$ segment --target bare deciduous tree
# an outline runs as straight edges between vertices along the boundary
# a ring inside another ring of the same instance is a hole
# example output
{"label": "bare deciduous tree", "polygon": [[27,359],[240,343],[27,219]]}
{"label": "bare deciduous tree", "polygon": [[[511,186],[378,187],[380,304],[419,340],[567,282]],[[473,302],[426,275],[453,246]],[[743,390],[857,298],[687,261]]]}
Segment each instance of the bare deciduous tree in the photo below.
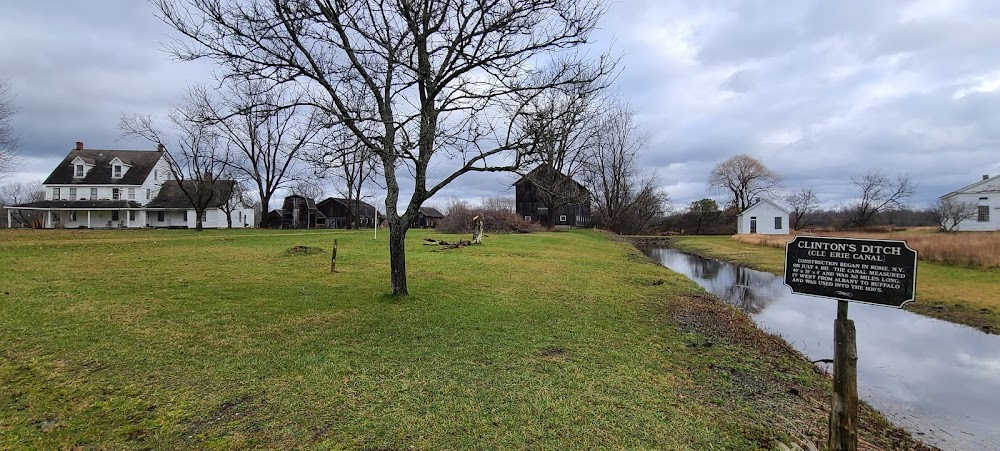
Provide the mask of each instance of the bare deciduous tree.
{"label": "bare deciduous tree", "polygon": [[782,180],[780,176],[766,167],[758,160],[747,155],[736,155],[716,165],[709,178],[709,186],[720,192],[726,193],[731,196],[728,205],[735,208],[740,213],[753,204],[754,200],[762,195],[771,193],[780,186]]}
{"label": "bare deciduous tree", "polygon": [[[397,295],[407,294],[404,238],[422,203],[463,174],[478,171],[510,171],[518,169],[529,138],[516,120],[525,113],[526,101],[549,89],[571,86],[602,72],[602,68],[574,59],[568,51],[586,42],[604,8],[587,0],[519,0],[504,2],[473,2],[446,0],[383,2],[371,0],[282,0],[260,1],[224,0],[155,0],[164,21],[186,37],[172,48],[179,59],[209,58],[220,64],[226,76],[265,80],[272,85],[293,83],[316,94],[309,102],[350,130],[365,147],[378,157],[385,180],[392,292]],[[412,175],[413,191],[403,210],[399,211],[400,174]],[[452,167],[437,165],[442,156],[456,162]],[[448,168],[431,178],[430,168]]]}
{"label": "bare deciduous tree", "polygon": [[[322,124],[320,117],[312,106],[306,104],[307,98],[294,86],[277,86],[249,77],[232,77],[223,81],[222,89],[210,91],[204,87],[192,89],[192,98],[200,121],[213,127],[231,150],[230,170],[255,188],[262,208],[267,211],[272,197],[277,191],[296,179],[295,171],[300,152],[314,139]],[[261,216],[259,224],[262,228],[267,226],[266,218]]]}
{"label": "bare deciduous tree", "polygon": [[785,202],[790,206],[792,210],[790,219],[793,230],[799,230],[809,226],[812,219],[812,214],[819,206],[818,198],[813,188],[801,188],[800,190],[790,193],[785,196]]}
{"label": "bare deciduous tree", "polygon": [[[40,181],[34,182],[22,183],[12,183],[0,186],[0,205],[15,205],[45,200],[45,191]],[[40,212],[33,210],[22,210],[18,209],[11,212],[11,218],[12,224],[6,224],[7,227],[12,227],[14,223],[20,224],[20,227],[37,228],[42,228],[44,224],[44,218]],[[6,221],[6,215],[3,215],[3,221]]]}
{"label": "bare deciduous tree", "polygon": [[584,177],[591,191],[596,221],[603,227],[620,234],[641,233],[647,229],[654,217],[662,213],[668,196],[658,187],[656,176],[650,174],[643,174],[638,168],[635,161],[637,154],[645,145],[648,138],[640,133],[634,121],[634,113],[629,106],[613,103],[596,117],[596,130],[584,170]]}
{"label": "bare deciduous tree", "polygon": [[526,110],[530,112],[524,118],[524,128],[531,138],[531,145],[524,157],[526,164],[522,176],[522,181],[530,182],[534,197],[545,209],[545,226],[550,230],[554,229],[557,209],[568,205],[590,203],[590,195],[576,183],[572,183],[563,176],[574,178],[581,175],[593,153],[592,149],[600,132],[598,124],[600,111],[605,101],[596,94],[605,86],[596,80],[592,83],[576,85],[569,89],[551,90],[526,102]]}
{"label": "bare deciduous tree", "polygon": [[17,151],[19,144],[19,140],[13,129],[12,118],[16,111],[10,91],[9,85],[5,80],[0,80],[0,178],[14,171],[15,166],[17,162]]}
{"label": "bare deciduous tree", "polygon": [[347,206],[346,228],[355,228],[359,226],[359,209],[365,189],[375,182],[378,172],[378,159],[350,130],[341,126],[332,126],[323,132],[315,145],[309,147],[304,153],[304,158],[312,167],[316,175],[322,177],[332,174],[341,184],[336,185],[337,192],[344,198],[350,201]]}
{"label": "bare deciduous tree", "polygon": [[[137,136],[157,144],[159,148],[165,151],[172,178],[176,181],[178,189],[190,203],[195,212],[195,231],[203,231],[203,215],[207,209],[227,202],[234,193],[234,180],[223,180],[221,176],[231,162],[231,155],[216,131],[202,119],[199,107],[190,99],[186,105],[175,107],[168,116],[175,133],[175,139],[171,140],[156,126],[152,117],[135,114],[130,116],[122,116],[118,125],[125,136]],[[167,190],[171,185],[165,184]]]}
{"label": "bare deciduous tree", "polygon": [[874,169],[851,178],[852,182],[860,191],[860,196],[849,209],[851,216],[851,225],[858,227],[869,226],[878,214],[889,209],[895,209],[902,208],[907,200],[915,194],[916,186],[908,176],[900,175],[894,181],[878,170]]}
{"label": "bare deciduous tree", "polygon": [[494,212],[503,212],[513,214],[516,210],[516,202],[514,197],[503,197],[497,196],[495,197],[489,197],[482,199],[481,204],[483,210]]}
{"label": "bare deciduous tree", "polygon": [[960,201],[950,197],[947,198],[941,198],[935,203],[928,210],[935,221],[941,226],[942,230],[949,232],[955,231],[961,223],[977,216],[977,203]]}

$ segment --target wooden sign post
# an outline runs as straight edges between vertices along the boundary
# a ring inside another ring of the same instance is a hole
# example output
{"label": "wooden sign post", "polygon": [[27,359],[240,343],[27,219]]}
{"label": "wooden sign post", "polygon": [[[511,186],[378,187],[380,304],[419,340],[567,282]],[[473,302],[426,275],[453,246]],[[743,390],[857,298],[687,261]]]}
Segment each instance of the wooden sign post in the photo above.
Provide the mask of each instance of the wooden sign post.
{"label": "wooden sign post", "polygon": [[797,236],[786,245],[784,284],[790,287],[794,293],[838,299],[837,317],[834,323],[834,395],[830,417],[829,450],[855,451],[857,447],[857,358],[855,325],[848,317],[848,302],[861,302],[898,308],[914,299],[917,254],[902,241]]}

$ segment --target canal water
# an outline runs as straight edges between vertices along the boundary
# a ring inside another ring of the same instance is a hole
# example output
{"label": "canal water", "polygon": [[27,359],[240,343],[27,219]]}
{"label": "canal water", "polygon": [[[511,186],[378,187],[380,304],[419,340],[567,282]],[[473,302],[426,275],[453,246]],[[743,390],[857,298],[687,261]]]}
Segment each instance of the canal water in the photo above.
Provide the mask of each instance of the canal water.
{"label": "canal water", "polygon": [[[1000,450],[1000,336],[987,334],[973,328],[930,318],[898,309],[851,302],[848,315],[856,324],[858,359],[858,388],[860,397],[922,441],[949,450]],[[642,251],[655,261],[693,280],[707,290],[748,313],[762,329],[779,334],[812,360],[833,359],[833,322],[836,316],[837,300],[792,294],[779,276],[664,248],[646,248]]]}

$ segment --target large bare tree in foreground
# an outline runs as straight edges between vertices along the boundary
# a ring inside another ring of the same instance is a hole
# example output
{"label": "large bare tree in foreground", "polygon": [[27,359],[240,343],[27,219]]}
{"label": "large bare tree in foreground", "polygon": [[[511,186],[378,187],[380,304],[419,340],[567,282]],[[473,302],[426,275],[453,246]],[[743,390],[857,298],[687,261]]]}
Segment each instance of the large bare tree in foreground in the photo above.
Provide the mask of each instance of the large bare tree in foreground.
{"label": "large bare tree in foreground", "polygon": [[[403,240],[422,203],[463,174],[476,171],[510,171],[519,168],[528,137],[517,124],[530,99],[546,90],[568,87],[595,76],[602,68],[574,59],[572,49],[585,43],[603,10],[601,4],[585,0],[513,0],[498,2],[475,0],[155,0],[164,21],[186,37],[172,47],[179,59],[210,58],[219,64],[226,77],[245,77],[279,85],[292,82],[314,94],[309,102],[352,132],[379,160],[385,180],[392,291],[396,296],[408,294]],[[412,194],[401,212],[398,207],[401,175],[412,176]],[[454,162],[440,165],[441,158]]]}
{"label": "large bare tree in foreground", "polygon": [[709,186],[720,192],[728,193],[730,197],[729,204],[741,212],[753,204],[754,199],[764,194],[770,194],[781,185],[782,180],[780,176],[766,167],[763,163],[756,159],[747,155],[736,155],[716,165],[709,178]]}
{"label": "large bare tree in foreground", "polygon": [[19,140],[13,129],[11,121],[16,109],[13,103],[8,82],[0,79],[0,180],[4,176],[14,171],[14,168],[17,161],[17,156],[16,151],[19,144]]}

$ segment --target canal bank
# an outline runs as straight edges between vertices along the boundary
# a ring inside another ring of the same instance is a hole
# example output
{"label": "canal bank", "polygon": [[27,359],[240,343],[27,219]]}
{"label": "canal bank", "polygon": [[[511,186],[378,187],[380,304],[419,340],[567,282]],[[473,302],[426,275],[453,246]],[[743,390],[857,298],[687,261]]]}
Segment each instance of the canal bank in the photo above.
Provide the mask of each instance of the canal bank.
{"label": "canal bank", "polygon": [[[859,359],[859,390],[863,399],[924,440],[945,449],[1000,449],[1000,420],[994,407],[1000,400],[1000,379],[994,366],[1000,363],[1000,337],[984,334],[973,329],[895,309],[857,304],[852,310],[852,318],[857,322]],[[695,281],[704,288],[750,316],[761,328],[782,336],[795,349],[814,362],[832,358],[832,326],[837,302],[829,299],[792,295],[779,278],[771,274],[664,248],[670,243],[660,240],[636,243],[651,259]]]}

